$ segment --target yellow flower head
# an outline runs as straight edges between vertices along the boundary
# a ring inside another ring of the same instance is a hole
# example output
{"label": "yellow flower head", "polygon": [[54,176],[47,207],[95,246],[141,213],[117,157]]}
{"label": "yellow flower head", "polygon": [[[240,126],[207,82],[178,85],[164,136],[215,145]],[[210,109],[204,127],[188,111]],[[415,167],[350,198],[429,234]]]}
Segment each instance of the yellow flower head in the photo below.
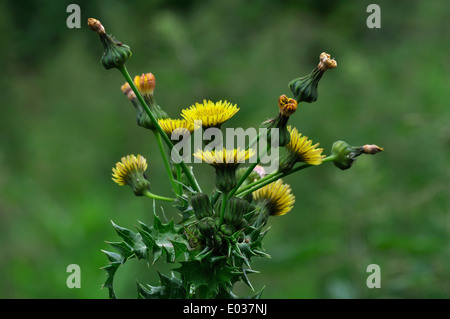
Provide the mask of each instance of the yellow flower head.
{"label": "yellow flower head", "polygon": [[156,85],[155,78],[153,74],[151,73],[146,73],[148,74],[143,74],[140,76],[135,76],[134,81],[134,83],[141,94],[146,95],[152,95]]}
{"label": "yellow flower head", "polygon": [[204,128],[213,127],[220,127],[220,125],[232,117],[239,109],[236,104],[234,105],[226,101],[221,101],[214,103],[210,101],[203,100],[203,103],[197,103],[186,109],[183,109],[181,114],[184,119],[193,123],[195,121],[201,121],[201,123]]}
{"label": "yellow flower head", "polygon": [[215,184],[218,190],[222,192],[228,192],[236,186],[236,170],[240,164],[252,157],[256,153],[253,149],[245,150],[241,150],[240,148],[231,150],[227,150],[224,148],[221,150],[215,150],[207,151],[199,150],[192,155],[197,158],[211,165],[215,168]]}
{"label": "yellow flower head", "polygon": [[293,206],[295,202],[295,196],[291,192],[291,187],[287,184],[283,184],[282,180],[280,179],[275,182],[269,184],[253,192],[253,199],[259,204],[264,206],[267,210],[269,215],[274,216],[280,216],[285,214],[292,210]]}
{"label": "yellow flower head", "polygon": [[196,158],[200,159],[208,164],[216,167],[221,166],[231,166],[238,165],[256,154],[256,151],[253,149],[243,150],[239,148],[231,150],[227,150],[224,148],[221,150],[214,150],[208,151],[198,150],[193,154]]}
{"label": "yellow flower head", "polygon": [[194,123],[184,120],[166,118],[168,119],[159,119],[158,122],[165,133],[169,135],[169,136],[173,133],[183,134],[186,133],[192,133],[194,130]]}
{"label": "yellow flower head", "polygon": [[116,167],[112,169],[113,171],[113,181],[117,183],[117,184],[121,186],[129,184],[131,180],[136,173],[143,174],[147,167],[147,163],[145,158],[139,154],[137,156],[133,155],[129,155],[125,157],[122,157],[121,162],[116,163]]}
{"label": "yellow flower head", "polygon": [[290,153],[291,160],[293,160],[296,162],[304,162],[313,165],[318,165],[322,163],[322,159],[326,156],[325,155],[321,155],[323,148],[315,148],[320,144],[311,145],[312,141],[307,139],[309,138],[300,134],[296,128],[291,128],[291,126],[287,126],[291,136],[290,141],[286,146],[287,151]]}

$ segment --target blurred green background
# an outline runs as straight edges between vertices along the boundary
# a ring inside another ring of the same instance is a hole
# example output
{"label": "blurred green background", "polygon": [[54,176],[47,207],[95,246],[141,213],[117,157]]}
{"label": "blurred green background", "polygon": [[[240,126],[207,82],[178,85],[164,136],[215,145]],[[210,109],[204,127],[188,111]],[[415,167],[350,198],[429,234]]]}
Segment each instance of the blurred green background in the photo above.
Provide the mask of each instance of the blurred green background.
{"label": "blurred green background", "polygon": [[[149,161],[148,175],[159,194],[169,195],[170,189],[152,134],[136,125],[134,109],[119,89],[125,81],[117,70],[106,71],[99,62],[103,49],[97,35],[87,28],[86,21],[90,16],[101,20],[107,31],[132,47],[133,55],[127,64],[131,76],[152,71],[157,78],[156,99],[172,117],[177,117],[181,109],[204,99],[232,101],[241,109],[225,127],[254,127],[277,113],[277,96],[290,93],[286,84],[295,77],[308,74],[318,63],[318,55],[325,50],[337,59],[339,67],[326,73],[320,83],[318,101],[312,104],[301,104],[291,121],[300,131],[325,148],[327,155],[334,140],[342,139],[354,145],[377,143],[386,150],[375,156],[361,156],[350,170],[342,171],[329,164],[303,171],[284,179],[292,186],[296,201],[295,209],[287,215],[269,220],[271,228],[265,239],[265,249],[273,258],[256,260],[253,267],[261,272],[250,277],[256,290],[265,286],[263,298],[446,298],[450,297],[449,204],[450,113],[448,94],[450,67],[448,62],[450,3],[446,1],[254,1],[232,0],[208,1],[4,1],[0,3],[1,76],[0,193],[0,298],[107,298],[107,291],[100,288],[106,277],[101,267],[108,263],[101,249],[110,249],[104,241],[119,240],[109,220],[132,229],[138,220],[152,224],[152,200],[134,197],[129,188],[116,186],[111,179],[111,168],[123,155],[142,153]],[[136,280],[157,285],[156,273],[144,263],[133,260],[117,271],[116,285],[119,298],[136,298]],[[81,29],[66,28],[67,7],[72,2],[81,6]],[[366,6],[376,2],[381,8],[381,29],[368,29]],[[66,285],[68,264],[78,264],[81,268],[81,289],[69,289]],[[381,289],[369,289],[366,285],[368,264],[378,264],[381,269]],[[208,165],[195,164],[195,172],[205,189],[213,185],[212,170]],[[245,285],[238,284],[234,292],[241,295],[251,293]],[[177,218],[176,212],[164,203],[167,218]],[[157,262],[156,268],[164,272],[167,266]]]}

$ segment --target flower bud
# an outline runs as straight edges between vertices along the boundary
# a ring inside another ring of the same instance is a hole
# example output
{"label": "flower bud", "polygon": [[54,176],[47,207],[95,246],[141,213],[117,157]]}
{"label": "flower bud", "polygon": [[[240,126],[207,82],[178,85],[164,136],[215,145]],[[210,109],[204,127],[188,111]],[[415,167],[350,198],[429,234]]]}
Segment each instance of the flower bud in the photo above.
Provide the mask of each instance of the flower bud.
{"label": "flower bud", "polygon": [[[122,91],[133,104],[137,112],[136,117],[137,122],[139,126],[152,130],[156,129],[151,119],[137,99],[136,95],[127,82],[120,87]],[[136,76],[134,82],[140,92],[140,93],[149,92],[149,87],[152,86],[153,88],[151,91],[152,93],[155,86],[155,80],[154,76],[150,73],[140,76]],[[152,94],[145,94],[144,99],[148,105],[150,110],[157,120],[167,119],[168,117],[167,113],[163,111],[159,105],[157,105]]]}
{"label": "flower bud", "polygon": [[350,168],[356,160],[356,158],[362,154],[375,154],[384,150],[376,145],[352,146],[347,143],[343,141],[336,141],[333,145],[331,150],[333,158],[334,165],[343,170]]}
{"label": "flower bud", "polygon": [[135,101],[137,98],[134,92],[128,83],[127,82],[121,86],[121,90],[126,96],[130,101]]}
{"label": "flower bud", "polygon": [[153,95],[154,90],[156,85],[155,76],[151,73],[146,73],[148,74],[143,74],[140,76],[135,76],[134,81],[134,83],[138,89],[141,94],[146,95]]}
{"label": "flower bud", "polygon": [[211,217],[213,214],[212,206],[210,201],[209,196],[203,193],[197,193],[192,196],[191,201],[191,205],[195,213],[196,218],[199,220],[205,217]]}
{"label": "flower bud", "polygon": [[205,217],[198,221],[198,228],[200,233],[207,238],[212,237],[217,233],[217,227],[214,218],[210,217]]}
{"label": "flower bud", "polygon": [[383,148],[380,147],[376,145],[372,144],[370,145],[364,145],[363,148],[363,152],[366,154],[372,154],[372,155],[377,153],[383,151]]}
{"label": "flower bud", "polygon": [[236,227],[240,227],[243,219],[244,214],[248,213],[251,209],[250,204],[245,200],[241,198],[233,197],[228,200],[227,206],[224,217],[226,224]]}
{"label": "flower bud", "polygon": [[127,60],[132,54],[129,46],[119,41],[114,40],[111,36],[106,33],[104,28],[100,21],[89,17],[88,22],[88,27],[99,35],[104,48],[104,52],[101,61],[102,65],[107,69],[116,68],[120,69],[124,66]]}
{"label": "flower bud", "polygon": [[311,103],[316,101],[318,96],[317,88],[320,80],[323,74],[326,70],[331,69],[337,67],[337,62],[333,59],[331,59],[329,54],[322,52],[319,58],[320,61],[317,67],[313,69],[309,75],[302,77],[297,78],[293,80],[289,83],[289,87],[294,95],[294,98],[298,103],[303,102]]}

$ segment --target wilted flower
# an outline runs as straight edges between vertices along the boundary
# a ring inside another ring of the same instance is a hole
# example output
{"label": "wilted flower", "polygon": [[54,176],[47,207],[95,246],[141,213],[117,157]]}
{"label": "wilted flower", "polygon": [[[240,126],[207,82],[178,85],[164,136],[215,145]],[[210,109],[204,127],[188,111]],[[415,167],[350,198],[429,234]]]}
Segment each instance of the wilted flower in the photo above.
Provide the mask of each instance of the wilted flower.
{"label": "wilted flower", "polygon": [[[297,101],[291,98],[289,98],[285,95],[281,95],[278,100],[279,112],[276,117],[267,121],[262,124],[262,127],[266,127],[269,129],[275,128],[278,129],[278,146],[284,146],[289,143],[290,139],[290,135],[287,129],[287,124],[290,117],[297,109]],[[272,136],[269,137],[272,138]]]}
{"label": "wilted flower", "polygon": [[293,80],[289,83],[289,87],[294,95],[295,100],[299,103],[302,102],[306,102],[310,103],[316,101],[318,96],[317,88],[320,80],[325,71],[337,67],[337,62],[333,59],[331,59],[329,54],[322,52],[319,58],[320,61],[317,67],[313,69],[309,75],[302,77],[297,78]]}
{"label": "wilted flower", "polygon": [[114,40],[112,37],[105,32],[105,29],[99,20],[92,18],[88,18],[88,27],[99,35],[104,48],[104,52],[101,61],[102,65],[107,69],[116,68],[121,69],[125,64],[127,60],[132,54],[129,46],[119,41]]}

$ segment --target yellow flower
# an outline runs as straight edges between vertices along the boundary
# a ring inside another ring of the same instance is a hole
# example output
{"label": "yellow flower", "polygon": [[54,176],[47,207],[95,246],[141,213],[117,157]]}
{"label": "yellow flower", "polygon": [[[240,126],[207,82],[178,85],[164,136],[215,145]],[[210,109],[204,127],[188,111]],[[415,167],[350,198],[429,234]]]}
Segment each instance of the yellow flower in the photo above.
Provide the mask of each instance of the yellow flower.
{"label": "yellow flower", "polygon": [[256,154],[255,150],[251,149],[246,150],[242,150],[239,148],[231,150],[227,150],[224,148],[221,150],[213,150],[209,151],[197,150],[193,155],[197,158],[213,166],[227,166],[238,165],[246,160],[247,160]]}
{"label": "yellow flower", "polygon": [[203,103],[197,103],[186,109],[182,109],[182,117],[188,121],[192,122],[197,121],[201,121],[201,123],[204,128],[213,127],[220,127],[220,125],[232,117],[239,109],[236,104],[234,105],[226,101],[221,101],[214,103],[210,101],[203,100]]}
{"label": "yellow flower", "polygon": [[138,154],[137,157],[133,155],[129,155],[125,157],[122,157],[121,162],[116,163],[116,167],[111,170],[113,171],[112,178],[114,182],[121,186],[128,185],[132,188],[134,193],[138,196],[142,196],[148,191],[150,186],[150,182],[146,178],[144,173],[147,168],[147,164],[146,159],[142,156]]}
{"label": "yellow flower", "polygon": [[283,184],[282,180],[280,179],[275,182],[269,184],[253,192],[253,197],[256,202],[264,207],[267,211],[269,215],[274,216],[280,216],[285,214],[292,210],[293,206],[295,202],[295,196],[291,192],[291,187],[287,184]]}
{"label": "yellow flower", "polygon": [[324,149],[316,147],[320,144],[318,143],[312,145],[312,141],[305,136],[298,132],[296,128],[292,128],[291,126],[287,126],[291,136],[290,141],[286,146],[286,148],[289,154],[287,159],[290,163],[289,164],[293,166],[296,162],[304,162],[313,165],[318,165],[322,163],[322,159],[326,156],[321,154]]}
{"label": "yellow flower", "polygon": [[208,151],[198,150],[193,155],[197,158],[215,167],[215,184],[218,190],[222,192],[228,192],[236,186],[236,170],[240,163],[242,163],[257,153],[253,149],[245,150],[241,150],[240,148],[231,150],[227,150],[224,148],[221,150],[214,150]]}
{"label": "yellow flower", "polygon": [[170,136],[173,132],[181,134],[188,133],[192,133],[194,130],[194,123],[184,120],[166,118],[168,119],[159,119],[158,122],[163,130],[163,131]]}

